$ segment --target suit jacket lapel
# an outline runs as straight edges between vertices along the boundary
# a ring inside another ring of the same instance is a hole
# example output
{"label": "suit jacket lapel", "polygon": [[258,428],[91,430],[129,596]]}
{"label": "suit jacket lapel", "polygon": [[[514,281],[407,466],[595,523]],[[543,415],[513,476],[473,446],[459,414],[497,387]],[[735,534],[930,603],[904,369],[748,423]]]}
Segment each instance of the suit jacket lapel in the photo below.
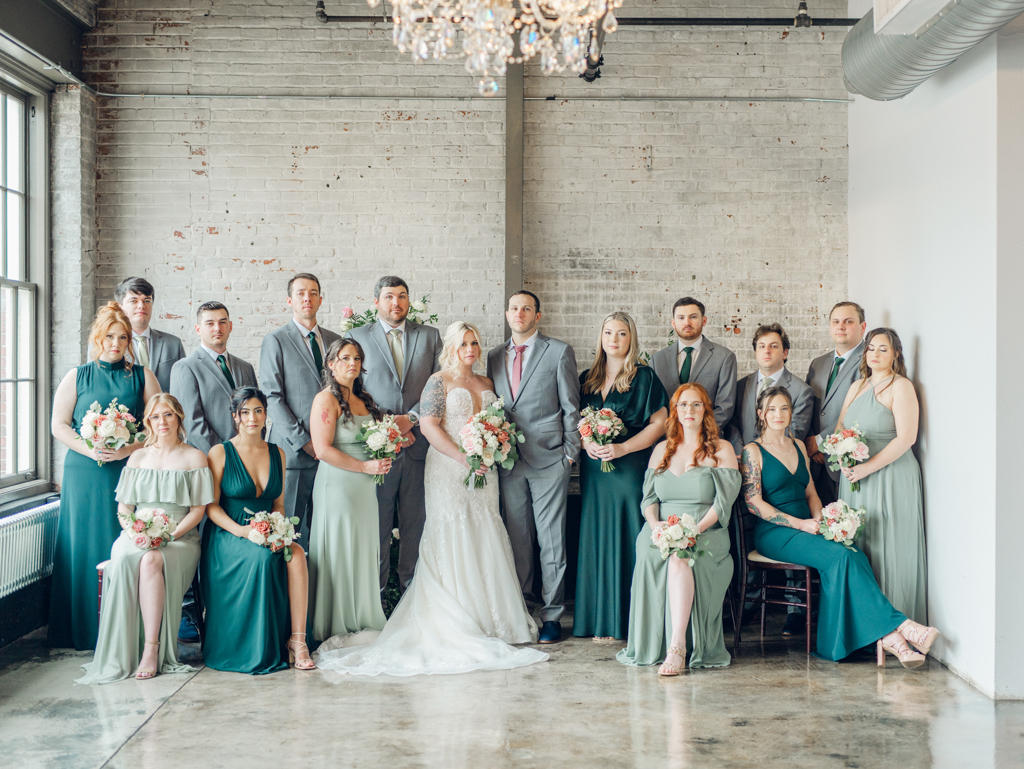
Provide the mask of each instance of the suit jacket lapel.
{"label": "suit jacket lapel", "polygon": [[678,370],[673,374],[673,367],[675,343],[664,350],[668,351],[663,355],[658,356],[653,359],[655,374],[663,381],[678,382]]}
{"label": "suit jacket lapel", "polygon": [[[848,379],[852,380],[858,367],[857,363],[863,351],[863,340],[857,347],[849,351],[840,372],[833,383],[833,387],[827,392],[823,400],[822,407],[824,407],[839,389],[840,382]],[[831,372],[831,365],[829,365],[825,374],[825,384],[827,385],[828,377]],[[852,360],[851,356],[856,356]]]}
{"label": "suit jacket lapel", "polygon": [[320,376],[316,369],[312,354],[305,340],[293,321],[289,320],[288,325],[288,336],[292,341],[300,355],[300,357],[304,360],[310,371],[319,382]]}
{"label": "suit jacket lapel", "polygon": [[[200,360],[200,365],[205,367],[210,371],[229,397],[232,395],[230,386],[227,380],[219,366],[209,355],[206,351],[201,348],[193,354]],[[225,353],[225,358],[230,370],[230,356]]]}
{"label": "suit jacket lapel", "polygon": [[386,333],[380,323],[380,321],[376,321],[373,328],[369,334],[378,347],[384,360],[396,382],[401,386],[401,380],[398,375],[394,360]]}
{"label": "suit jacket lapel", "polygon": [[548,347],[548,339],[538,333],[538,337],[531,350],[526,363],[526,367],[523,372],[515,401],[518,401],[525,389],[527,383],[536,369],[540,359]]}
{"label": "suit jacket lapel", "polygon": [[756,427],[756,394],[758,383],[757,371],[748,376],[748,381],[744,397],[744,412],[746,417],[745,422]]}
{"label": "suit jacket lapel", "polygon": [[714,345],[705,337],[702,342],[701,347],[694,366],[691,370],[689,378],[689,382],[695,382],[698,376],[714,354]]}
{"label": "suit jacket lapel", "polygon": [[420,329],[420,325],[408,322],[406,324],[406,340],[403,379],[407,379],[410,371],[411,365],[417,351],[421,336]]}
{"label": "suit jacket lapel", "polygon": [[506,363],[509,340],[505,340],[504,344],[498,350],[492,351],[496,358],[493,369],[495,389],[501,387],[511,395],[510,382]]}
{"label": "suit jacket lapel", "polygon": [[155,365],[159,358],[159,353],[162,341],[160,337],[160,333],[154,329],[150,329],[150,343],[149,356],[150,368],[155,371]]}

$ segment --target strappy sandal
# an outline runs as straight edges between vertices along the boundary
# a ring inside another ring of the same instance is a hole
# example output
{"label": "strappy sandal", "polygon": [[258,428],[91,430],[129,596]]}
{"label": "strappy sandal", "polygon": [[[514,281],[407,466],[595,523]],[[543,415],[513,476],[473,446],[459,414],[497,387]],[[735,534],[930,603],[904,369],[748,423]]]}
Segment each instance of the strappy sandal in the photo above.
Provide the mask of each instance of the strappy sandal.
{"label": "strappy sandal", "polygon": [[898,639],[891,645],[886,643],[884,638],[877,641],[877,666],[885,668],[885,652],[890,653],[900,661],[904,668],[912,669],[922,666],[926,659],[924,655],[912,650],[902,636],[897,632],[885,637],[896,635]]}
{"label": "strappy sandal", "polygon": [[[316,669],[316,665],[310,657],[303,660],[297,658],[298,653],[304,650],[309,654],[308,646],[303,642],[298,642],[298,647],[293,647],[293,641],[290,639],[287,644],[289,656],[289,664],[293,666],[296,670],[310,671]],[[304,638],[307,634],[303,633],[293,632],[290,637],[299,636]]]}
{"label": "strappy sandal", "polygon": [[898,627],[896,632],[901,634],[904,638],[922,654],[927,655],[930,651],[932,645],[936,639],[940,636],[940,633],[935,627],[925,626],[908,619]]}
{"label": "strappy sandal", "polygon": [[[668,677],[679,676],[681,672],[681,668],[665,660],[659,668],[658,673],[659,676]],[[666,660],[668,655],[674,654],[678,655],[681,659],[685,660],[685,650],[674,646],[668,648],[666,655]]]}
{"label": "strappy sandal", "polygon": [[[154,678],[157,674],[157,670],[148,668],[139,668],[134,677],[138,680],[146,680]],[[145,641],[144,646],[154,646],[159,647],[161,642],[153,642]]]}

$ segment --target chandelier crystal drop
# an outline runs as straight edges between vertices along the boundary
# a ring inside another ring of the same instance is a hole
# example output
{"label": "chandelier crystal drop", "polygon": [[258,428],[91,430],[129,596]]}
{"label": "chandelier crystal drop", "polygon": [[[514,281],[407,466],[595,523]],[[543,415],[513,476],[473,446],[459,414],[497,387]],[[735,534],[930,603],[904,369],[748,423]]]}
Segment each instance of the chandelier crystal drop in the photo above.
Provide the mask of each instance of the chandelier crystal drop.
{"label": "chandelier crystal drop", "polygon": [[[508,63],[520,63],[539,55],[542,71],[547,74],[569,70],[579,73],[585,72],[588,54],[596,59],[600,52],[595,49],[598,26],[606,33],[613,33],[618,26],[613,10],[621,7],[623,0],[518,0],[519,9],[511,0],[393,0],[393,42],[402,53],[410,53],[415,62],[465,55],[466,70],[480,79],[478,85],[481,95],[492,96],[498,92],[496,77],[505,75]],[[366,0],[371,8],[377,7],[381,0]],[[517,53],[514,36],[518,30],[520,37]],[[461,37],[461,51],[456,44],[457,36]]]}

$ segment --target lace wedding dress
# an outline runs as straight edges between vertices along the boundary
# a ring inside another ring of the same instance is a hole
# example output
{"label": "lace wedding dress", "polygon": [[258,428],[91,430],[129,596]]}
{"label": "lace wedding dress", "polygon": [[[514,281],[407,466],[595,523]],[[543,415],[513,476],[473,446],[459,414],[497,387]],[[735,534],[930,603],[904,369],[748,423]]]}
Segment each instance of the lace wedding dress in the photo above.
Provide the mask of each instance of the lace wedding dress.
{"label": "lace wedding dress", "polygon": [[[461,464],[430,447],[426,458],[425,477],[426,520],[413,580],[382,631],[372,642],[373,630],[326,640],[317,653],[318,668],[359,675],[453,674],[486,669],[509,669],[547,660],[548,655],[535,649],[510,646],[537,641],[537,626],[528,613],[516,575],[510,542],[499,513],[498,477],[492,470],[483,489],[463,485],[468,470]],[[436,391],[436,401],[444,403],[442,427],[458,445],[458,432],[474,414],[471,392],[463,388],[455,388],[444,397],[443,390]],[[482,402],[485,407],[496,400],[494,393],[486,391]],[[430,385],[444,388],[437,380]]]}

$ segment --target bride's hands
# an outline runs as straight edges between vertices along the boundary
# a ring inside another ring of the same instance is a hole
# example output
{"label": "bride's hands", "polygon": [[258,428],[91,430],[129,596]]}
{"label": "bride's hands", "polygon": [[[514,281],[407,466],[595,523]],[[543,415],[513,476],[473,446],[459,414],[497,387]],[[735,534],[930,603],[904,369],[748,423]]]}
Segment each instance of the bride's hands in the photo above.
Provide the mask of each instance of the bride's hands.
{"label": "bride's hands", "polygon": [[392,463],[391,459],[382,459],[378,460],[370,460],[363,462],[362,469],[362,473],[373,475],[385,475],[390,471]]}
{"label": "bride's hands", "polygon": [[[461,453],[459,458],[461,463],[468,470],[473,471],[473,468],[469,464],[467,460],[467,455]],[[490,468],[485,465],[481,465],[481,467],[475,471],[475,475],[482,476],[486,474]]]}

